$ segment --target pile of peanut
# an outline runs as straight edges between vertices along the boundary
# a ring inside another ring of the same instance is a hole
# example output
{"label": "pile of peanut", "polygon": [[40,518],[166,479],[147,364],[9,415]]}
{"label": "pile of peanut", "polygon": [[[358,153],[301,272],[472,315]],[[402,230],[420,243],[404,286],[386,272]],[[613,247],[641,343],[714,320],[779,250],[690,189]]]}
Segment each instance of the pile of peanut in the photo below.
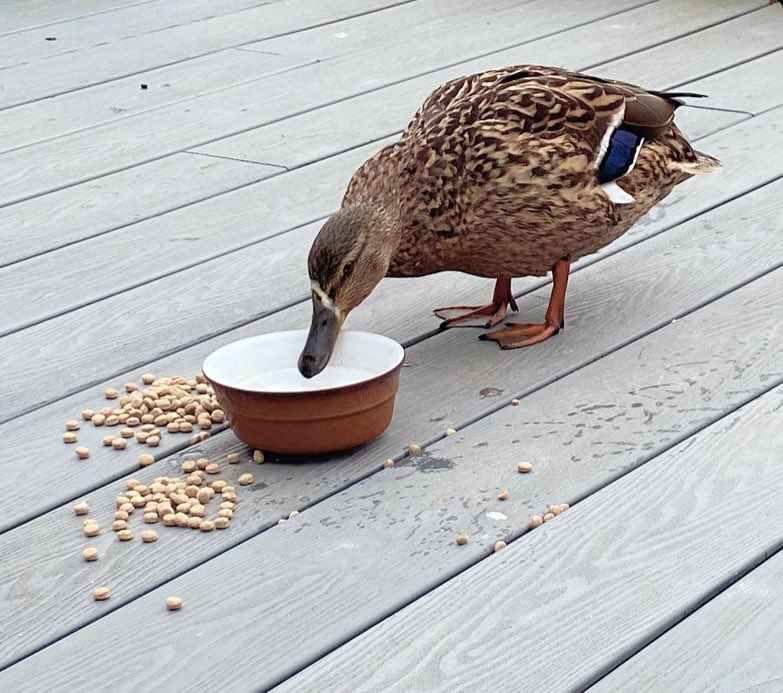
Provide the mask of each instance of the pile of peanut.
{"label": "pile of peanut", "polygon": [[[95,427],[119,427],[119,432],[105,435],[102,442],[106,446],[118,450],[126,449],[129,440],[134,438],[140,444],[150,447],[158,447],[164,433],[189,433],[193,444],[203,441],[210,436],[209,431],[213,425],[226,423],[226,416],[204,374],[200,372],[194,379],[187,379],[181,376],[160,377],[146,373],[142,375],[143,389],[133,382],[125,383],[123,396],[115,388],[107,388],[104,393],[107,400],[117,400],[117,407],[106,406],[97,411],[86,409],[81,413],[81,418]],[[69,445],[78,441],[77,431],[82,427],[80,421],[74,419],[66,422],[62,440]],[[89,458],[89,449],[83,446],[75,447],[77,458],[84,459]]]}
{"label": "pile of peanut", "polygon": [[[115,507],[111,527],[116,534],[118,541],[126,542],[134,539],[134,532],[130,525],[132,515],[137,514],[146,526],[161,523],[165,526],[188,528],[209,532],[215,529],[227,529],[233,519],[237,497],[236,487],[219,476],[222,470],[220,464],[203,457],[196,459],[185,459],[180,466],[183,476],[158,476],[148,485],[136,479],[128,479],[123,492],[115,498]],[[90,508],[86,502],[82,501],[72,506],[76,516],[84,516],[82,531],[86,537],[96,537],[102,532],[98,521],[90,516]],[[150,528],[138,533],[142,543],[154,543],[158,538],[158,533]],[[98,549],[89,545],[82,552],[83,559],[88,562],[99,560]],[[237,483],[244,486],[252,484],[254,480],[253,473],[245,472],[238,475]],[[95,591],[94,598],[100,601],[109,598],[109,589],[104,586]],[[236,464],[242,461],[239,453],[229,453],[226,459],[229,464]],[[252,461],[259,465],[265,461],[262,451],[254,451]]]}

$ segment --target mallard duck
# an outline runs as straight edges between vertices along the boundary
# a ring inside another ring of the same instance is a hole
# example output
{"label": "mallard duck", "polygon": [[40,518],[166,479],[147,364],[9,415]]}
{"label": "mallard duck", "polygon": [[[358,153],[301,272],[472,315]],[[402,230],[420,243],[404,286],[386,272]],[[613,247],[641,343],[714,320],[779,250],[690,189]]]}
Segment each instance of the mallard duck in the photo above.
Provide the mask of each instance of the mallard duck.
{"label": "mallard duck", "polygon": [[[299,362],[300,373],[311,378],[326,366],[346,316],[367,297],[383,276],[410,277],[451,270],[497,279],[491,303],[482,307],[463,307],[465,314],[442,321],[441,328],[486,318],[486,329],[503,322],[508,308],[518,309],[511,291],[511,277],[553,275],[553,289],[543,323],[513,324],[480,336],[508,349],[536,344],[557,333],[563,325],[566,288],[571,263],[611,243],[678,184],[695,174],[711,172],[720,166],[718,160],[695,151],[674,124],[674,114],[683,97],[700,95],[651,91],[632,85],[545,66],[521,65],[454,79],[435,90],[418,110],[398,141],[383,148],[356,171],[349,183],[339,211],[326,222],[315,239],[308,257],[313,306],[311,329]],[[441,318],[447,309],[434,311]]]}

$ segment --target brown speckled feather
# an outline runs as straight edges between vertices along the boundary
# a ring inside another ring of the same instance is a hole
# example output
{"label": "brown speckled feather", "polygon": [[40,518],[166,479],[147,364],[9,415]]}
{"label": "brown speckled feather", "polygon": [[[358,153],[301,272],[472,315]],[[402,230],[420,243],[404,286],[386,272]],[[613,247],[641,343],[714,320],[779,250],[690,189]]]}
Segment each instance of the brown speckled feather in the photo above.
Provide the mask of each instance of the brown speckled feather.
{"label": "brown speckled feather", "polygon": [[[547,67],[524,65],[454,79],[432,92],[409,124],[400,141],[381,150],[353,175],[342,205],[386,204],[400,218],[401,243],[392,259],[389,276],[414,276],[454,269],[485,277],[544,275],[560,257],[569,256],[575,260],[612,242],[679,183],[692,175],[719,166],[715,160],[695,152],[673,124],[675,109],[681,103],[670,96],[631,85]],[[598,170],[610,134],[619,126],[644,138],[633,169],[618,179],[619,193],[635,198],[627,204],[617,204],[598,182]]]}

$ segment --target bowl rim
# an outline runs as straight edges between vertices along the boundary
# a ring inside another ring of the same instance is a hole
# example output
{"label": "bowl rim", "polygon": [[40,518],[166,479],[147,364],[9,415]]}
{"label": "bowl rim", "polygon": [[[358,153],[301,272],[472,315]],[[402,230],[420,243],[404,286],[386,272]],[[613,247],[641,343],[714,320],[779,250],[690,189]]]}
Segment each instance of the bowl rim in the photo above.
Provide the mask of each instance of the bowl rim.
{"label": "bowl rim", "polygon": [[393,345],[399,352],[392,366],[383,371],[361,380],[339,385],[333,385],[310,389],[290,391],[274,391],[242,387],[226,383],[219,379],[211,377],[207,371],[207,362],[222,350],[234,345],[255,340],[259,338],[274,335],[306,334],[308,329],[299,329],[283,330],[259,334],[232,341],[222,345],[208,354],[202,361],[201,371],[211,383],[215,383],[224,388],[246,393],[268,397],[301,397],[319,394],[340,392],[352,388],[359,387],[376,380],[388,376],[401,367],[405,356],[405,349],[402,344],[393,339],[382,334],[363,330],[342,330],[341,335],[348,334],[366,335],[383,340]]}

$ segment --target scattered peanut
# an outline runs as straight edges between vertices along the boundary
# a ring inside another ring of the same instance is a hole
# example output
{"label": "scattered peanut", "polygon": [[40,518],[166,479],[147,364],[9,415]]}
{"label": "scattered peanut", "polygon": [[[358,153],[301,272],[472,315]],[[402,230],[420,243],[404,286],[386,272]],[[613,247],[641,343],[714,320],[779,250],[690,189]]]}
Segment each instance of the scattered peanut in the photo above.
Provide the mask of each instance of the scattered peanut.
{"label": "scattered peanut", "polygon": [[120,429],[120,435],[124,438],[131,438],[134,436],[134,432],[132,428],[128,427],[127,427]]}
{"label": "scattered peanut", "polygon": [[160,437],[158,436],[152,436],[152,435],[147,438],[146,443],[149,447],[155,447],[159,446],[160,442]]}
{"label": "scattered peanut", "polygon": [[156,461],[153,455],[147,453],[143,453],[139,456],[138,460],[141,467],[145,467],[151,465]]}
{"label": "scattered peanut", "polygon": [[118,519],[113,521],[112,526],[112,530],[116,532],[127,529],[127,520]]}
{"label": "scattered peanut", "polygon": [[65,425],[67,431],[75,431],[80,429],[81,425],[79,421],[75,420],[68,420]]}
{"label": "scattered peanut", "polygon": [[392,458],[388,458],[390,459],[385,460],[383,464],[384,469],[385,468],[389,468],[395,466],[395,462]]}
{"label": "scattered peanut", "polygon": [[456,536],[456,543],[459,545],[464,545],[468,543],[469,542],[469,538],[467,535],[461,534]]}
{"label": "scattered peanut", "polygon": [[447,428],[445,431],[445,435],[447,436],[451,436],[457,433],[456,429],[452,428]]}
{"label": "scattered peanut", "polygon": [[503,501],[507,500],[509,496],[509,492],[505,489],[502,489],[498,495],[498,500]]}
{"label": "scattered peanut", "polygon": [[166,598],[165,603],[166,607],[169,611],[173,611],[180,610],[182,606],[182,599],[173,595],[172,597]]}
{"label": "scattered peanut", "polygon": [[110,595],[110,589],[105,586],[98,586],[93,591],[93,596],[95,601],[103,601],[109,599]]}
{"label": "scattered peanut", "polygon": [[534,515],[531,519],[529,525],[529,529],[535,529],[543,524],[543,518],[538,515]]}
{"label": "scattered peanut", "polygon": [[258,464],[262,464],[265,460],[264,453],[260,450],[254,450],[253,455],[253,461]]}
{"label": "scattered peanut", "polygon": [[88,562],[92,562],[98,560],[98,553],[97,548],[93,547],[86,547],[82,552],[82,556],[84,560]]}
{"label": "scattered peanut", "polygon": [[159,522],[159,517],[157,512],[145,512],[143,516],[144,522],[149,524],[153,524]]}
{"label": "scattered peanut", "polygon": [[411,443],[408,447],[407,451],[409,456],[410,455],[415,455],[420,453],[422,448],[419,444],[415,443]]}
{"label": "scattered peanut", "polygon": [[72,444],[77,442],[77,436],[74,432],[68,431],[62,434],[62,438],[64,443],[68,444]]}
{"label": "scattered peanut", "polygon": [[112,442],[112,447],[116,450],[122,450],[126,449],[127,445],[126,439],[121,437],[116,437]]}
{"label": "scattered peanut", "polygon": [[95,411],[88,409],[84,409],[81,413],[82,418],[86,421],[90,421],[95,415]]}
{"label": "scattered peanut", "polygon": [[239,485],[246,486],[252,484],[254,479],[252,474],[246,473],[239,476],[238,481]]}
{"label": "scattered peanut", "polygon": [[497,541],[494,545],[494,551],[497,552],[507,547],[507,545],[505,541],[499,540],[501,541]]}
{"label": "scattered peanut", "polygon": [[141,377],[143,383],[147,385],[151,385],[156,379],[155,375],[148,373],[144,373]]}
{"label": "scattered peanut", "polygon": [[156,532],[152,530],[146,530],[141,533],[141,538],[144,543],[150,543],[154,542],[159,538]]}
{"label": "scattered peanut", "polygon": [[202,521],[202,518],[198,517],[190,517],[188,520],[188,527],[189,527],[193,529],[199,529]]}
{"label": "scattered peanut", "polygon": [[133,537],[133,532],[129,529],[125,529],[117,532],[117,536],[118,540],[123,541],[130,541]]}
{"label": "scattered peanut", "polygon": [[520,400],[515,398],[511,400],[511,405],[513,406],[517,406],[520,404]]}
{"label": "scattered peanut", "polygon": [[228,454],[226,459],[229,464],[233,464],[241,462],[240,461],[240,454],[235,452]]}
{"label": "scattered peanut", "polygon": [[181,470],[186,473],[191,473],[197,469],[195,460],[184,460],[181,465]]}
{"label": "scattered peanut", "polygon": [[231,520],[227,517],[219,517],[214,520],[215,528],[219,529],[223,529],[228,528]]}
{"label": "scattered peanut", "polygon": [[90,454],[89,449],[83,446],[78,446],[80,447],[75,448],[75,453],[79,459],[85,459],[89,458]]}
{"label": "scattered peanut", "polygon": [[215,475],[213,474],[219,474],[221,471],[220,465],[216,463],[211,463],[206,466],[205,470],[207,474]]}
{"label": "scattered peanut", "polygon": [[96,521],[92,520],[83,526],[83,532],[86,536],[91,537],[97,536],[100,532],[100,527]]}
{"label": "scattered peanut", "polygon": [[115,436],[113,435],[107,435],[102,438],[102,444],[107,447],[112,447],[114,440]]}
{"label": "scattered peanut", "polygon": [[215,527],[215,522],[208,520],[204,520],[199,524],[199,529],[204,532],[212,531]]}
{"label": "scattered peanut", "polygon": [[89,505],[85,502],[80,502],[75,504],[73,509],[76,515],[87,515],[89,512]]}
{"label": "scattered peanut", "polygon": [[552,519],[554,518],[554,514],[550,513],[546,513],[543,517],[543,522],[547,522]]}
{"label": "scattered peanut", "polygon": [[533,469],[532,465],[528,462],[520,462],[517,466],[517,471],[520,473],[530,473]]}
{"label": "scattered peanut", "polygon": [[116,389],[112,388],[106,388],[104,392],[105,398],[110,400],[115,399],[118,397],[118,392]]}

